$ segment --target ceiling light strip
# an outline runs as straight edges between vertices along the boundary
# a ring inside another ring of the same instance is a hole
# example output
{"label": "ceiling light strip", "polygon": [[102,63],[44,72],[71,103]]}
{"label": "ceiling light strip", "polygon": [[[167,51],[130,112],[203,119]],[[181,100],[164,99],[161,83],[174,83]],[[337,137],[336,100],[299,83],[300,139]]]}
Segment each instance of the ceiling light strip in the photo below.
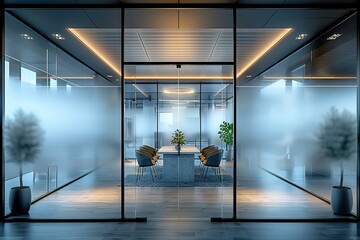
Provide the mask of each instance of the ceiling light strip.
{"label": "ceiling light strip", "polygon": [[120,70],[115,67],[105,56],[101,54],[99,50],[98,50],[77,31],[73,28],[68,28],[69,33],[70,32],[78,39],[87,47],[95,54],[105,63],[118,74],[121,75],[121,74]]}
{"label": "ceiling light strip", "polygon": [[58,79],[56,78],[63,79],[77,80],[88,79],[93,79],[96,77],[92,76],[54,76],[50,75],[49,77],[42,77],[40,76],[36,78],[38,79],[42,79],[53,78]]}
{"label": "ceiling light strip", "polygon": [[214,96],[215,97],[227,87],[230,85],[228,84],[227,84],[219,90]]}
{"label": "ceiling light strip", "polygon": [[135,84],[132,84],[134,87],[146,97],[148,97],[148,95],[141,89]]}
{"label": "ceiling light strip", "polygon": [[165,88],[164,93],[169,94],[181,94],[179,95],[186,94],[193,94],[194,92],[194,90],[190,88],[169,88],[171,89],[166,89]]}
{"label": "ceiling light strip", "polygon": [[248,69],[253,65],[263,56],[270,50],[280,41],[289,33],[292,31],[292,28],[286,28],[269,44],[254,58],[242,69],[238,72],[236,77],[238,78]]}

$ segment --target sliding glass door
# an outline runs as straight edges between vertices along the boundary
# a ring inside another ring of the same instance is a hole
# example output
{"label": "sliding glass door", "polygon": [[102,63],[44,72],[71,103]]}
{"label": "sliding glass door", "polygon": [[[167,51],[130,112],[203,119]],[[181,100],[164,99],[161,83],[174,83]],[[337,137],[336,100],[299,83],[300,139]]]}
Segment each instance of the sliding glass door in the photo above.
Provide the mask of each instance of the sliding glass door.
{"label": "sliding glass door", "polygon": [[[178,65],[171,64],[150,66],[138,65],[125,66],[125,139],[125,175],[126,213],[128,217],[167,218],[205,218],[231,216],[232,188],[232,157],[226,161],[226,147],[219,137],[218,132],[223,121],[232,122],[232,66],[224,66]],[[201,162],[199,158],[200,150],[211,145],[217,149],[218,155],[216,159]],[[175,150],[178,146],[177,130],[182,136],[184,141],[180,140],[180,151]],[[148,164],[144,163],[143,159],[149,159]],[[157,150],[152,153],[151,148]]]}

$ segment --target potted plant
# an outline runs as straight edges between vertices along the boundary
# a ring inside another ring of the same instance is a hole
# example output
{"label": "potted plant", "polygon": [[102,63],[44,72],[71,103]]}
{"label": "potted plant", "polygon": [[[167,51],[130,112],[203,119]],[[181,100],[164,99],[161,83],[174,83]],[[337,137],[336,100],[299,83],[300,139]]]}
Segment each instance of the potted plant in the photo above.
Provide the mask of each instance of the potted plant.
{"label": "potted plant", "polygon": [[352,113],[345,109],[341,114],[334,106],[326,116],[324,122],[320,125],[320,129],[318,137],[321,153],[326,158],[335,161],[339,161],[340,167],[340,182],[339,186],[333,186],[331,190],[331,203],[332,209],[335,214],[341,214],[346,215],[351,214],[353,200],[351,188],[343,185],[344,171],[343,162],[351,159],[356,152],[357,131],[356,130],[356,117]]}
{"label": "potted plant", "polygon": [[40,126],[39,121],[35,115],[31,113],[25,113],[21,108],[15,112],[14,118],[7,118],[5,124],[5,133],[4,137],[5,142],[4,146],[6,159],[10,162],[17,164],[19,168],[19,186],[11,188],[9,198],[9,206],[12,214],[25,214],[29,211],[31,203],[31,191],[29,186],[23,186],[23,164],[33,162],[40,151],[43,140],[44,132]]}
{"label": "potted plant", "polygon": [[223,121],[220,126],[220,129],[218,133],[220,138],[226,145],[226,152],[225,157],[226,155],[226,161],[231,161],[232,157],[232,153],[233,137],[233,123],[230,123]]}
{"label": "potted plant", "polygon": [[183,132],[178,129],[172,134],[172,138],[171,143],[172,144],[174,145],[176,150],[180,151],[182,145],[185,145],[185,137],[183,133]]}

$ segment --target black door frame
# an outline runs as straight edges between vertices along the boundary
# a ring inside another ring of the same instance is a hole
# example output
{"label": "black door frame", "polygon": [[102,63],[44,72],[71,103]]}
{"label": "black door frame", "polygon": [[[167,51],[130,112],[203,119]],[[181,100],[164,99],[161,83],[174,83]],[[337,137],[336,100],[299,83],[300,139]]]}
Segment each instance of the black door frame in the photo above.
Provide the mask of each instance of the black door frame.
{"label": "black door frame", "polygon": [[[1,109],[2,113],[1,126],[3,126],[3,122],[5,111],[5,90],[4,86],[5,80],[5,11],[15,9],[114,9],[119,9],[121,12],[121,51],[121,80],[122,94],[124,94],[124,66],[132,64],[139,65],[142,63],[131,63],[124,61],[125,9],[138,8],[171,8],[175,9],[184,8],[225,9],[233,9],[233,42],[234,46],[233,53],[233,62],[219,63],[198,62],[182,63],[163,63],[166,64],[208,65],[212,64],[219,65],[233,65],[234,71],[233,87],[234,101],[234,155],[235,157],[233,169],[234,178],[233,189],[233,217],[229,219],[213,218],[212,221],[229,221],[233,222],[244,221],[269,222],[298,221],[304,222],[347,221],[355,221],[351,219],[307,219],[303,220],[265,219],[241,219],[237,217],[237,188],[236,181],[237,177],[236,164],[236,153],[237,149],[236,138],[236,127],[238,123],[236,115],[236,37],[237,9],[321,9],[325,10],[330,9],[344,9],[359,12],[359,7],[355,4],[296,4],[292,5],[272,4],[242,4],[238,3],[232,4],[127,4],[123,3],[115,4],[79,4],[75,5],[71,4],[6,4],[1,0],[0,7],[0,15],[1,61],[0,72],[2,81],[1,88],[2,97],[1,98]],[[93,222],[106,221],[146,221],[146,218],[126,218],[125,213],[124,170],[124,148],[121,146],[121,215],[120,219],[64,219],[60,220],[52,219],[9,219],[5,218],[5,173],[4,175],[5,168],[3,142],[3,128],[1,128],[1,145],[2,161],[0,165],[0,174],[2,175],[1,190],[0,221],[27,221],[66,222],[79,222],[89,221]],[[360,198],[359,188],[360,182],[360,167],[359,163],[360,159],[359,152],[360,154],[360,129],[358,129],[357,187],[356,192],[357,200],[356,204],[357,208],[356,221],[360,221]],[[360,75],[360,44],[358,40],[357,53],[357,63],[358,95],[357,102],[358,112],[357,117],[359,127],[360,123],[360,119],[359,115],[360,109],[359,83]],[[360,40],[360,17],[357,13],[357,39]],[[124,95],[121,95],[121,118],[124,119]],[[124,143],[124,134],[122,130],[124,129],[124,121],[121,122],[121,136],[122,146]],[[294,51],[295,52],[312,42],[315,39],[309,39],[306,43]],[[153,65],[162,63],[143,63]],[[293,53],[292,52],[282,59],[279,62]]]}

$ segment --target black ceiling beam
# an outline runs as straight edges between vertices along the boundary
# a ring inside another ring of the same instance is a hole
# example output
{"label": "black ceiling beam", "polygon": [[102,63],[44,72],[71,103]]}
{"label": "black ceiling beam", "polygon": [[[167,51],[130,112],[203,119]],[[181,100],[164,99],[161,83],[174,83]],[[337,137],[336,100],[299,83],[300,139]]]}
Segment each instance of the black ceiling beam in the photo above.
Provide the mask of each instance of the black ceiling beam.
{"label": "black ceiling beam", "polygon": [[124,65],[136,65],[151,65],[149,66],[156,65],[214,65],[218,66],[229,65],[234,65],[234,62],[126,62],[125,60]]}
{"label": "black ceiling beam", "polygon": [[170,9],[187,8],[193,9],[191,8],[217,9],[236,8],[245,10],[252,9],[325,9],[349,9],[356,10],[358,6],[356,3],[338,3],[334,4],[330,3],[322,4],[259,4],[243,4],[239,3],[225,4],[195,4],[183,3],[177,4],[178,3],[170,4],[160,4],[150,3],[138,4],[120,3],[115,4],[4,4],[4,7],[9,10],[14,9],[110,9],[114,10],[115,9],[127,8],[131,9],[144,8],[166,8]]}

